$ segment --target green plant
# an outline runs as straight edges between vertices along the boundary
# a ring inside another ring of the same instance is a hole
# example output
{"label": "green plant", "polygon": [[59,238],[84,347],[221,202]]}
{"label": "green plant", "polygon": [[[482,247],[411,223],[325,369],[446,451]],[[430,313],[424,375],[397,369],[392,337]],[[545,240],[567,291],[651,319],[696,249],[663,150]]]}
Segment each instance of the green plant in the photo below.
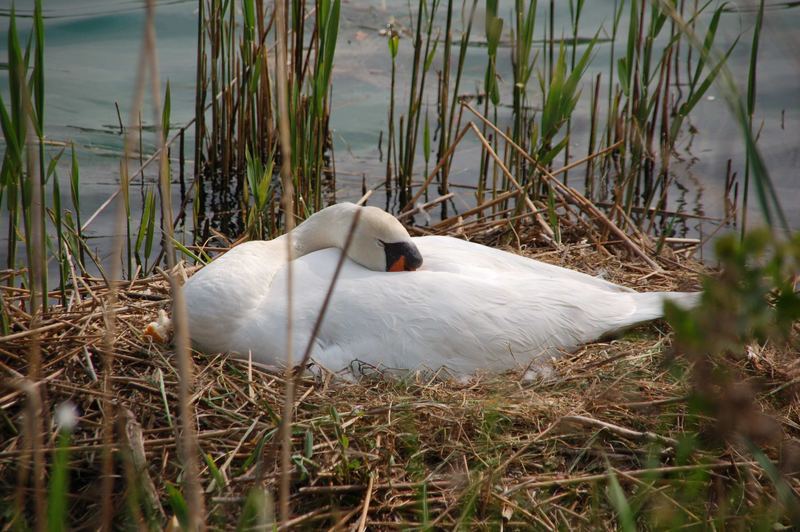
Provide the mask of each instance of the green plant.
{"label": "green plant", "polygon": [[[763,458],[760,446],[778,444],[783,438],[780,429],[765,429],[772,426],[766,415],[755,409],[753,394],[741,367],[749,360],[752,350],[764,345],[787,346],[789,352],[796,352],[798,339],[796,325],[800,317],[800,294],[796,289],[796,273],[800,265],[800,234],[786,240],[779,240],[765,230],[747,232],[744,238],[731,234],[719,239],[715,247],[721,268],[719,275],[705,278],[701,302],[696,308],[686,310],[667,304],[666,315],[675,332],[675,353],[691,363],[692,396],[689,403],[696,414],[710,421],[697,427],[707,445],[717,445],[726,441],[743,441],[748,443],[741,452],[751,452],[757,460]],[[796,525],[800,522],[800,515],[794,510],[800,502],[794,493],[786,490],[781,479],[773,475],[773,483],[779,495],[777,504],[784,506],[780,512]],[[774,468],[770,461],[769,470]]]}

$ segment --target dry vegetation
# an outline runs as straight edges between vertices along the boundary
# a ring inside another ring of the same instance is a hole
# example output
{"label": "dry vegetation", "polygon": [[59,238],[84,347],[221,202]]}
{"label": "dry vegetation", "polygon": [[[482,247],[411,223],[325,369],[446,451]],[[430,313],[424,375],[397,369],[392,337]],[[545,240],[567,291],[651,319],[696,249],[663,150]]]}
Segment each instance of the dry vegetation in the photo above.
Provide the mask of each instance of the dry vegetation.
{"label": "dry vegetation", "polygon": [[[769,347],[754,347],[748,360],[728,363],[746,379],[739,383],[740,396],[713,420],[688,401],[693,389],[687,361],[672,357],[668,327],[658,323],[633,330],[622,338],[591,344],[554,362],[554,376],[536,383],[522,383],[518,374],[477,377],[465,383],[423,373],[398,379],[364,374],[356,383],[321,376],[299,380],[293,429],[292,526],[385,529],[417,527],[602,528],[624,527],[628,518],[657,528],[689,525],[746,527],[785,522],[792,517],[779,498],[782,485],[797,491],[798,477],[771,478],[773,461],[784,474],[799,470],[796,355]],[[141,332],[170,301],[166,275],[126,282],[119,294],[109,392],[103,389],[105,313],[109,292],[102,279],[79,278],[81,296],[30,329],[29,317],[13,303],[16,332],[2,341],[2,373],[12,376],[1,398],[0,490],[10,518],[15,499],[31,511],[32,484],[25,483],[35,462],[23,437],[26,404],[24,389],[13,389],[29,371],[27,355],[35,339],[40,344],[45,461],[50,464],[56,441],[52,407],[69,399],[81,415],[70,446],[70,521],[96,529],[104,496],[99,481],[103,451],[103,408],[113,407],[118,424],[113,441],[115,523],[163,526],[180,511],[181,460],[176,444],[178,370],[170,346],[153,345]],[[284,395],[283,376],[262,371],[227,355],[194,355],[196,382],[194,400],[199,448],[208,457],[200,473],[210,528],[241,526],[247,515],[269,519],[280,473],[277,464],[277,436]],[[698,265],[675,256],[675,266],[662,271],[646,270],[577,243],[556,252],[533,248],[526,253],[645,290],[695,288]],[[755,461],[741,439],[716,437],[724,416],[759,433],[767,461]],[[23,291],[5,288],[9,303],[26,296]],[[508,231],[491,231],[480,238],[495,242]],[[527,242],[529,226],[524,223],[515,234]]]}

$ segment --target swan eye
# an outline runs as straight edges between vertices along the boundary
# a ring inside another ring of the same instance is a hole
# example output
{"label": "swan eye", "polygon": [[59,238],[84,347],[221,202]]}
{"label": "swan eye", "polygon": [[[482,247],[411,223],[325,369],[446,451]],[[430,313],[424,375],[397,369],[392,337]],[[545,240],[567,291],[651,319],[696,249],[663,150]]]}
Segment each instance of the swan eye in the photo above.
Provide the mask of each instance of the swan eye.
{"label": "swan eye", "polygon": [[378,247],[384,248],[385,246],[385,242],[379,239],[377,239],[377,243]]}

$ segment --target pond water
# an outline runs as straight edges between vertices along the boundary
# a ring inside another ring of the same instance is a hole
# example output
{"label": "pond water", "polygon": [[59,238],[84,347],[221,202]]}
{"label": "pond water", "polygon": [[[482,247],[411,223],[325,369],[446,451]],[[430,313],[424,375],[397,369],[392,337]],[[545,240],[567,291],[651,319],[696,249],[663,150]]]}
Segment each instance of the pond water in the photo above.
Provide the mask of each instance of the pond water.
{"label": "pond water", "polygon": [[[81,167],[83,220],[117,189],[122,143],[120,124],[134,123],[128,115],[134,90],[145,13],[141,0],[52,0],[44,2],[46,41],[46,133],[51,141],[74,143]],[[390,22],[410,27],[408,3],[396,0],[371,0],[367,2],[344,1],[334,73],[332,120],[339,200],[359,198],[363,181],[371,187],[384,181],[385,163],[379,160],[378,138],[386,128],[390,78],[390,61],[385,36],[379,32]],[[793,229],[800,227],[800,188],[797,181],[800,164],[800,58],[798,54],[800,13],[797,3],[768,2],[758,66],[758,96],[755,123],[760,132],[759,143]],[[673,168],[688,191],[682,198],[687,210],[713,217],[721,216],[727,160],[731,159],[733,169],[743,176],[744,149],[740,134],[724,100],[713,86],[691,118],[695,133],[682,140],[680,158]],[[182,125],[193,119],[197,28],[197,1],[171,0],[158,2],[156,27],[161,81],[171,83],[173,125]],[[751,34],[755,18],[752,3],[744,2],[722,16],[719,44],[723,49],[743,32],[742,41],[730,59],[730,67],[741,89],[745,91]],[[451,181],[456,184],[474,184],[480,152],[478,142],[468,141],[457,151]],[[601,27],[609,30],[615,0],[591,0],[582,17],[580,35],[591,38]],[[482,46],[470,46],[462,92],[474,92],[483,82],[487,51]],[[100,213],[87,230],[93,245],[104,256],[111,240],[112,214],[109,209]],[[583,97],[574,116],[572,152],[577,157],[585,155],[588,100]],[[410,39],[403,38],[398,59],[398,97],[405,103],[412,50]],[[504,98],[510,99],[510,50],[501,47],[498,66]],[[0,62],[6,61],[9,2],[0,0]],[[611,43],[599,43],[590,71],[607,75]],[[16,1],[19,31],[25,37],[31,25],[32,0]],[[569,34],[568,2],[556,2],[556,27]],[[5,207],[0,218],[0,264],[5,264],[7,217]],[[483,1],[476,10],[474,40],[483,40]],[[472,205],[469,189],[456,189],[455,207]],[[512,2],[500,1],[499,15],[509,20]],[[143,138],[145,157],[154,150],[152,133]],[[0,89],[7,100],[7,70],[0,70]],[[68,157],[64,157],[58,172],[66,187]],[[141,114],[145,125],[152,123],[151,110],[146,107]],[[192,154],[193,130],[187,130],[187,154]],[[145,173],[145,180],[154,182],[154,167]],[[752,215],[757,217],[757,202],[750,201]],[[500,113],[499,120],[503,125],[511,115]],[[625,41],[624,27],[617,41]]]}

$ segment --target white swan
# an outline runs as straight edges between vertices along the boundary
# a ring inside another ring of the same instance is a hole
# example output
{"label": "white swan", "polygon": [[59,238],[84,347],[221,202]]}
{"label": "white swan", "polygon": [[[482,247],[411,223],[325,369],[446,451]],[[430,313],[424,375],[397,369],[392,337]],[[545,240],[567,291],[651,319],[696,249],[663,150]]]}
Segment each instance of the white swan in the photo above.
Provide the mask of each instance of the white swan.
{"label": "white swan", "polygon": [[[359,224],[325,318],[311,350],[313,360],[329,370],[340,371],[356,360],[379,368],[408,370],[445,367],[455,375],[467,375],[479,370],[497,372],[530,365],[543,358],[641,322],[661,317],[665,299],[687,306],[695,304],[699,294],[662,292],[640,293],[588,275],[450,237],[431,236],[412,238],[395,218],[379,209],[340,203],[319,212],[295,229],[293,236],[296,258],[293,263],[293,361],[298,362],[304,353],[338,261],[347,232],[357,209],[363,209]],[[191,339],[197,348],[207,351],[232,351],[272,367],[284,364],[287,341],[287,277],[285,236],[273,240],[239,245],[198,272],[185,285]],[[404,265],[406,271],[386,272]],[[419,253],[424,261],[419,268]]]}

